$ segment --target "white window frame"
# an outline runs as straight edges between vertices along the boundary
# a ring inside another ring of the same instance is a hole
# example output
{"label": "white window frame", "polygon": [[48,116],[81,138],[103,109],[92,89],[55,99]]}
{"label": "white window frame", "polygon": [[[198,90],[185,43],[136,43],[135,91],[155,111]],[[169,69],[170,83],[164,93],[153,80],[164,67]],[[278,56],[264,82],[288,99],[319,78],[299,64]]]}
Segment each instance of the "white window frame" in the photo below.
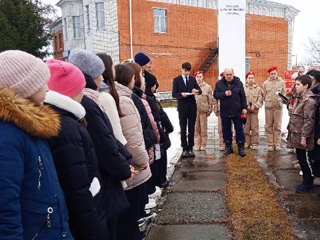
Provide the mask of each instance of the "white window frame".
{"label": "white window frame", "polygon": [[97,2],[95,3],[96,9],[96,18],[97,24],[96,26],[98,30],[103,29],[105,29],[105,17],[104,2]]}
{"label": "white window frame", "polygon": [[86,16],[87,30],[88,33],[91,29],[90,20],[90,9],[89,4],[85,6],[86,13],[85,11]]}
{"label": "white window frame", "polygon": [[67,24],[67,20],[65,17],[63,20],[64,34],[65,41],[66,40],[68,40],[68,35]]}
{"label": "white window frame", "polygon": [[73,34],[74,38],[81,38],[81,20],[80,16],[74,16],[72,17],[73,21]]}
{"label": "white window frame", "polygon": [[166,33],[168,32],[167,19],[167,9],[163,8],[153,8],[154,27],[154,33]]}

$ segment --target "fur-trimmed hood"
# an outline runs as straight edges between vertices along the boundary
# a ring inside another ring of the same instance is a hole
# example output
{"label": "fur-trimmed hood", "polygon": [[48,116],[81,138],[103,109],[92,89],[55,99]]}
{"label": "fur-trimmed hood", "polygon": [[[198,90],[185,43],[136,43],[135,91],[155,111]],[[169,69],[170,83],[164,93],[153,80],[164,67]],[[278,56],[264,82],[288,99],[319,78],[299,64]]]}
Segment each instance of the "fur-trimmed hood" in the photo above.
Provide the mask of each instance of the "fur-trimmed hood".
{"label": "fur-trimmed hood", "polygon": [[36,137],[45,138],[49,138],[58,135],[60,128],[60,120],[59,115],[48,107],[43,105],[41,106],[36,106],[33,102],[18,95],[12,90],[8,88],[0,89],[0,121],[9,122],[14,124],[24,130],[31,135]]}

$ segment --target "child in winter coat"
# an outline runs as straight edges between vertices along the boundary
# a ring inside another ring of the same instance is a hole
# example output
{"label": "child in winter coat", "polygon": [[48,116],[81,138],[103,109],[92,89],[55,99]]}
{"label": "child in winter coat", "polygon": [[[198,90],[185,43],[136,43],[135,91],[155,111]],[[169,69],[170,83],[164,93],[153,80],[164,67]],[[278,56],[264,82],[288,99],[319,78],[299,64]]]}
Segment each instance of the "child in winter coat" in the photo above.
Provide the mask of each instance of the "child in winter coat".
{"label": "child in winter coat", "polygon": [[45,101],[54,110],[59,113],[62,124],[60,133],[57,137],[50,139],[49,143],[53,156],[61,185],[65,193],[70,219],[70,225],[72,233],[76,239],[97,239],[102,240],[108,238],[106,213],[104,209],[104,201],[97,157],[91,138],[83,123],[86,112],[80,103],[84,94],[85,80],[81,71],[73,65],[64,61],[54,60],[48,60],[47,63],[50,69],[51,75],[48,85],[50,90],[47,95]]}
{"label": "child in winter coat", "polygon": [[301,184],[297,185],[296,192],[300,193],[305,192],[309,192],[313,190],[313,185],[314,177],[312,171],[310,159],[311,152],[314,147],[314,136],[315,116],[317,105],[317,96],[313,92],[308,90],[310,87],[312,82],[310,77],[307,75],[302,75],[296,78],[296,90],[299,97],[296,106],[290,115],[288,127],[289,133],[288,140],[292,146],[296,149],[296,155],[303,173],[303,180]]}
{"label": "child in winter coat", "polygon": [[255,80],[255,76],[253,72],[248,72],[246,75],[245,93],[246,95],[248,109],[247,107],[247,117],[246,115],[247,120],[246,124],[244,126],[244,131],[246,142],[245,146],[248,147],[250,146],[253,149],[258,149],[259,141],[259,121],[258,117],[259,109],[262,107],[263,103],[263,92],[261,88],[256,84]]}
{"label": "child in winter coat", "polygon": [[213,109],[213,102],[212,89],[210,85],[203,81],[204,76],[203,75],[203,71],[199,70],[194,75],[202,91],[202,95],[195,95],[197,107],[197,113],[195,125],[195,144],[194,149],[195,151],[199,151],[199,150],[203,151],[206,149],[207,141],[207,121]]}
{"label": "child in winter coat", "polygon": [[[102,75],[105,70],[105,67],[101,59],[96,55],[86,50],[80,49],[76,49],[70,54],[69,61],[79,68],[84,73],[86,84],[84,91],[84,96],[81,102],[86,111],[87,129],[93,141],[95,148],[100,168],[102,189],[104,189],[105,201],[105,207],[108,218],[108,224],[109,228],[114,228],[118,217],[122,213],[130,206],[127,199],[121,182],[130,178],[134,168],[130,166],[132,157],[129,151],[114,137],[113,129],[108,116],[105,113],[105,111],[100,101],[100,94],[98,90],[103,79]],[[112,231],[112,236],[114,237],[116,233]]]}
{"label": "child in winter coat", "polygon": [[47,139],[57,136],[61,128],[59,115],[43,104],[47,89],[47,82],[50,76],[50,71],[46,64],[39,59],[25,52],[14,50],[0,52],[0,182],[0,239],[13,239],[17,240],[28,239],[59,239],[69,240],[73,239],[69,230],[66,204],[58,179]]}
{"label": "child in winter coat", "polygon": [[170,133],[173,132],[173,126],[169,118],[159,102],[157,100],[154,94],[159,86],[156,77],[152,74],[146,71],[144,77],[145,75],[146,88],[145,93],[147,97],[146,98],[149,104],[154,118],[157,124],[159,130],[160,138],[160,142],[161,158],[155,162],[153,166],[156,170],[154,171],[157,175],[153,177],[154,182],[156,186],[163,188],[167,187],[169,183],[166,176],[167,172],[167,150],[171,144],[169,136]]}
{"label": "child in winter coat", "polygon": [[132,99],[132,90],[134,87],[134,70],[127,65],[119,64],[115,66],[116,73],[115,82],[115,86],[120,98],[120,104],[121,110],[124,116],[120,119],[123,132],[124,135],[127,140],[126,148],[132,155],[132,164],[134,167],[137,174],[125,182],[128,184],[125,192],[130,205],[128,209],[120,215],[118,223],[121,227],[117,233],[117,240],[132,240],[141,239],[140,232],[138,226],[138,220],[140,217],[142,206],[143,208],[145,204],[144,183],[151,177],[151,173],[149,163],[149,157],[145,146],[142,129],[140,115]]}

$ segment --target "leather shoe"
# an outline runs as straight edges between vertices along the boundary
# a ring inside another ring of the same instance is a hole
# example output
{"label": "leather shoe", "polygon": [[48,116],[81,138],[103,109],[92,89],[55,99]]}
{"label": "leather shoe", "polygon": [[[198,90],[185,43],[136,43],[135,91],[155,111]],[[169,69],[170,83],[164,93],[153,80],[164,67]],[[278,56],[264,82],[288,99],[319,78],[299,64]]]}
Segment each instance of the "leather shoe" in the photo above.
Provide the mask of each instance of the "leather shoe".
{"label": "leather shoe", "polygon": [[191,150],[188,151],[188,156],[191,157],[195,157],[195,153]]}
{"label": "leather shoe", "polygon": [[181,158],[187,158],[188,156],[188,151],[186,150],[185,149],[182,153]]}

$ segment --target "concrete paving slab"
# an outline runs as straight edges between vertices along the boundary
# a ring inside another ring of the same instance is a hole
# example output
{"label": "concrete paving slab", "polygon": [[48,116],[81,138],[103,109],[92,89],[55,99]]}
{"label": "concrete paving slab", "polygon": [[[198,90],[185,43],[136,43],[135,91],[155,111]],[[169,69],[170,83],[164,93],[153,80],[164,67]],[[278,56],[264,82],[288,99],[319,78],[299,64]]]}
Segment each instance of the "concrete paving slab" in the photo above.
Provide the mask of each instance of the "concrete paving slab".
{"label": "concrete paving slab", "polygon": [[320,219],[304,219],[295,224],[295,228],[297,236],[298,236],[299,240],[319,240],[320,238],[319,232],[320,226]]}
{"label": "concrete paving slab", "polygon": [[212,192],[206,193],[202,192],[198,192],[194,193],[190,192],[178,193],[173,192],[167,194],[167,198],[160,213],[157,218],[156,221],[157,224],[190,224],[213,223],[226,221],[226,210],[224,200],[225,202],[224,196],[220,193]]}
{"label": "concrete paving slab", "polygon": [[181,173],[181,177],[177,182],[176,180],[175,185],[171,187],[172,192],[173,191],[180,192],[186,192],[201,191],[199,192],[208,191],[217,191],[224,187],[226,184],[226,176],[224,172],[210,171],[186,171]]}
{"label": "concrete paving slab", "polygon": [[205,159],[200,159],[198,157],[191,161],[184,161],[184,159],[181,163],[181,166],[182,168],[186,168],[190,171],[203,171],[207,170],[220,171],[225,171],[226,169],[225,163],[223,158],[211,159],[213,160]]}
{"label": "concrete paving slab", "polygon": [[223,225],[161,225],[159,226],[154,226],[148,235],[147,240],[227,240],[231,239],[231,233],[227,227]]}

